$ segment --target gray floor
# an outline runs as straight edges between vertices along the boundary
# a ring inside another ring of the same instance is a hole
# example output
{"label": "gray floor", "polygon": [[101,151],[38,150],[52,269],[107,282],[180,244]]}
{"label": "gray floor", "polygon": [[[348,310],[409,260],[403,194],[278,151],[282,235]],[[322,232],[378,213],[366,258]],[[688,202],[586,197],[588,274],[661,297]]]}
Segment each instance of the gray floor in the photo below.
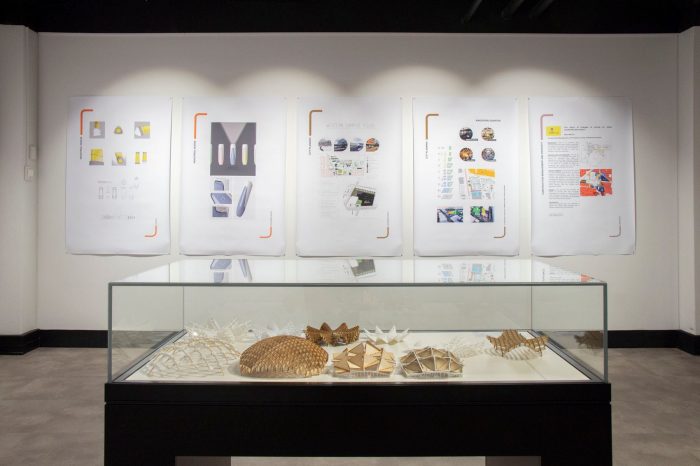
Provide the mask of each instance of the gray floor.
{"label": "gray floor", "polygon": [[[103,387],[106,371],[106,349],[57,349],[41,348],[23,356],[0,356],[0,465],[102,465],[103,431]],[[614,463],[621,466],[668,465],[700,465],[700,358],[672,349],[619,349],[610,351],[610,371],[613,388]],[[344,459],[332,461],[335,466],[403,465],[471,465],[480,463],[472,459],[423,459],[409,460]],[[234,461],[234,465],[280,466],[329,464],[322,459],[271,460],[252,459]]]}

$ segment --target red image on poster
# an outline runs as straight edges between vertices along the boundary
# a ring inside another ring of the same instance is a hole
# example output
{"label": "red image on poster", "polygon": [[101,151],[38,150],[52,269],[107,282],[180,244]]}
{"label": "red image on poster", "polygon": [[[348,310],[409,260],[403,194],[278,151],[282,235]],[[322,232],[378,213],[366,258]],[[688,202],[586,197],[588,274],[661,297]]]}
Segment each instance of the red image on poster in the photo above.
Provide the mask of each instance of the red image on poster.
{"label": "red image on poster", "polygon": [[612,187],[612,169],[580,169],[580,196],[584,197],[599,196],[608,196],[613,194]]}

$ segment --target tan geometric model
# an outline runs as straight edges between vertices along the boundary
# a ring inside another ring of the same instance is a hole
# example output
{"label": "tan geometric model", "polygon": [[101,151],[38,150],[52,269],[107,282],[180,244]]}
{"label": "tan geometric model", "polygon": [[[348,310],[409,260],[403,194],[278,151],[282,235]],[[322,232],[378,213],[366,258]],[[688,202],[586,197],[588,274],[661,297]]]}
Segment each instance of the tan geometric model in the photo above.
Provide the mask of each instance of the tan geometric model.
{"label": "tan geometric model", "polygon": [[393,372],[396,365],[394,354],[376,346],[368,342],[358,344],[352,348],[334,354],[333,361],[335,375],[350,377],[363,377],[390,376]]}
{"label": "tan geometric model", "polygon": [[245,376],[271,378],[295,378],[316,376],[322,372],[328,359],[328,354],[325,350],[301,337],[282,335],[264,339],[252,345],[243,352],[240,358],[240,373]]}
{"label": "tan geometric model", "polygon": [[444,349],[429,347],[425,347],[421,349],[412,350],[400,359],[404,373],[408,377],[440,377],[461,376],[463,366],[459,358],[452,353]]}
{"label": "tan geometric model", "polygon": [[309,326],[307,326],[305,333],[307,339],[319,345],[324,345],[339,346],[348,344],[358,340],[360,331],[358,325],[349,329],[347,325],[344,321],[337,329],[333,330],[328,324],[324,322],[319,329]]}
{"label": "tan geometric model", "polygon": [[528,339],[523,336],[516,330],[509,329],[502,332],[502,334],[498,337],[487,336],[488,339],[497,351],[503,356],[513,349],[523,345],[541,354],[546,347],[548,340],[548,336],[542,336]]}
{"label": "tan geometric model", "polygon": [[181,378],[185,377],[194,378],[225,374],[227,368],[237,360],[240,354],[231,344],[218,338],[197,336],[193,337],[188,336],[161,348],[156,354],[144,367],[144,371],[149,377],[166,378]]}

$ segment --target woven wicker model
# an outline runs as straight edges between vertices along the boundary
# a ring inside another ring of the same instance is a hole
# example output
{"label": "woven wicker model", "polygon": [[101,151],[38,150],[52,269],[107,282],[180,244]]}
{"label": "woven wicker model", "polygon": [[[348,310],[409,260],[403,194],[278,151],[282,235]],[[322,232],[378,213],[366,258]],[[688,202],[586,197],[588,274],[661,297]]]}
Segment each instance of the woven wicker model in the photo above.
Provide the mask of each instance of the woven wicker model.
{"label": "woven wicker model", "polygon": [[429,347],[410,351],[404,356],[400,360],[404,374],[408,377],[453,377],[461,375],[463,366],[459,358],[452,353],[444,349]]}
{"label": "woven wicker model", "polygon": [[307,326],[305,333],[308,340],[320,345],[340,346],[349,344],[358,340],[360,332],[359,326],[349,328],[344,321],[340,326],[333,330],[328,324],[324,322],[319,329],[309,326]]}
{"label": "woven wicker model", "polygon": [[541,355],[546,346],[549,338],[546,336],[542,336],[528,339],[523,336],[516,330],[506,330],[498,337],[487,336],[488,339],[497,351],[503,356],[513,349],[522,345],[527,347]]}
{"label": "woven wicker model", "polygon": [[361,377],[390,376],[393,372],[396,365],[394,354],[365,341],[353,347],[334,354],[333,360],[335,375],[349,377]]}
{"label": "woven wicker model", "polygon": [[264,339],[254,344],[244,351],[240,358],[240,373],[245,376],[269,378],[298,378],[315,376],[322,372],[328,359],[328,354],[325,350],[301,337],[282,335]]}

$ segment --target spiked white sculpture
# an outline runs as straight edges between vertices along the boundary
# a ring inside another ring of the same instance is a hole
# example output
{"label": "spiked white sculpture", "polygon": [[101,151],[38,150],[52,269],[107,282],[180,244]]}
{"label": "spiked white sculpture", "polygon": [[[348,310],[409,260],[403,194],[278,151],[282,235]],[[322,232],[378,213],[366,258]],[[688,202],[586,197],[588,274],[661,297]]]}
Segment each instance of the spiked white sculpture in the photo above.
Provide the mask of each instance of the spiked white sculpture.
{"label": "spiked white sculpture", "polygon": [[211,318],[205,324],[191,323],[184,328],[187,330],[188,335],[195,337],[205,337],[216,338],[233,343],[238,343],[248,341],[253,337],[250,331],[250,322],[239,322],[235,319],[228,323],[222,326],[215,319]]}
{"label": "spiked white sculpture", "polygon": [[256,341],[271,337],[283,335],[298,336],[302,336],[303,332],[301,327],[289,322],[281,326],[274,322],[263,327],[258,327],[253,329]]}
{"label": "spiked white sculpture", "polygon": [[409,335],[409,329],[407,329],[402,332],[397,331],[395,324],[389,331],[383,332],[377,325],[375,328],[375,332],[371,332],[365,329],[362,330],[368,340],[376,345],[383,344],[393,345],[401,342]]}

